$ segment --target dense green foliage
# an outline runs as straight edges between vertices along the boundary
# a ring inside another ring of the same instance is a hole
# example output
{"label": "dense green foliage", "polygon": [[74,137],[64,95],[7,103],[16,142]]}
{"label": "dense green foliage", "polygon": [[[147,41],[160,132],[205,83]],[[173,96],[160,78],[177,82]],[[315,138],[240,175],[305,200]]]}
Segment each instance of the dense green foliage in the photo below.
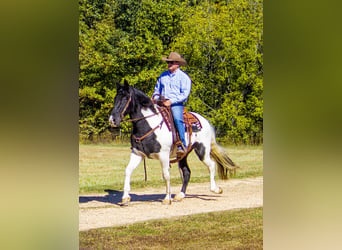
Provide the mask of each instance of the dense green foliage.
{"label": "dense green foliage", "polygon": [[188,109],[200,113],[208,119],[216,129],[218,137],[230,142],[261,143],[263,136],[263,0],[198,1],[194,0],[115,0],[79,0],[80,12],[79,56],[80,64],[79,82],[80,120],[80,138],[92,139],[94,136],[108,133],[108,118],[113,107],[113,98],[116,92],[115,83],[127,79],[130,84],[143,91],[148,95],[152,94],[157,79],[161,73],[167,69],[166,64],[160,60],[172,51],[176,51],[183,55],[188,62],[188,66],[182,68],[192,78],[192,89],[188,103]]}

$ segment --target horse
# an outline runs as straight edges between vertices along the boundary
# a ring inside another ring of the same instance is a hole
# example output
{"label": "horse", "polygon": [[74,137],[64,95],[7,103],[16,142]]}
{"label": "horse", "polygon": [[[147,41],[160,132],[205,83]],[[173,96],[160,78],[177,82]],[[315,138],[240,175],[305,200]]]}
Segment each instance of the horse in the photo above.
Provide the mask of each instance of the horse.
{"label": "horse", "polygon": [[[122,197],[121,205],[128,205],[131,199],[129,194],[130,190],[130,179],[133,172],[144,158],[160,160],[162,170],[162,174],[166,187],[166,195],[162,202],[164,204],[171,204],[172,200],[171,195],[170,174],[169,170],[170,164],[170,154],[173,143],[173,138],[172,133],[165,125],[163,126],[164,121],[155,104],[150,97],[141,91],[128,84],[126,79],[123,85],[117,83],[117,93],[114,99],[114,107],[109,118],[110,126],[118,127],[128,114],[133,125],[131,136],[131,150],[130,159],[125,171],[124,191]],[[186,143],[192,147],[187,152],[194,150],[200,160],[208,167],[210,175],[210,191],[220,195],[223,191],[221,188],[217,186],[215,180],[215,163],[216,161],[218,173],[221,179],[227,179],[227,172],[239,168],[228,156],[216,141],[214,129],[206,119],[197,113],[191,112],[200,121],[202,128],[198,131],[193,131],[190,142],[186,131]],[[186,191],[190,178],[191,172],[187,162],[187,155],[178,162],[179,168],[183,174],[182,178],[183,182],[181,190],[173,199],[176,201],[180,201],[185,198]]]}

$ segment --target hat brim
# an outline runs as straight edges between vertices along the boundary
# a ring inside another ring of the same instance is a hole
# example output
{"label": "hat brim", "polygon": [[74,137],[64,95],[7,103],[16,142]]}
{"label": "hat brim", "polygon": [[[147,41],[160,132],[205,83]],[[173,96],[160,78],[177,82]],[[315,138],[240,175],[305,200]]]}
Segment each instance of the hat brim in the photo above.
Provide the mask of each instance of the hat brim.
{"label": "hat brim", "polygon": [[187,63],[184,59],[180,58],[182,59],[175,58],[177,59],[166,58],[168,57],[163,57],[162,60],[167,62],[170,61],[178,62],[180,66],[186,66],[187,64]]}

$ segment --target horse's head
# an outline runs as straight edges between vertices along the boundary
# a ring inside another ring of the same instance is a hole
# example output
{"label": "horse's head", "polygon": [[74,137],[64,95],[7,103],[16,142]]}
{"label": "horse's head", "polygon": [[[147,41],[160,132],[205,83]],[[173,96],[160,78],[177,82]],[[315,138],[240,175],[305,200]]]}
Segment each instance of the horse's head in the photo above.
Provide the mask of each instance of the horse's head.
{"label": "horse's head", "polygon": [[114,99],[114,107],[111,114],[109,118],[109,122],[114,126],[118,126],[121,124],[120,123],[128,112],[129,107],[132,101],[132,91],[127,81],[125,79],[124,85],[121,85],[117,83],[117,93]]}

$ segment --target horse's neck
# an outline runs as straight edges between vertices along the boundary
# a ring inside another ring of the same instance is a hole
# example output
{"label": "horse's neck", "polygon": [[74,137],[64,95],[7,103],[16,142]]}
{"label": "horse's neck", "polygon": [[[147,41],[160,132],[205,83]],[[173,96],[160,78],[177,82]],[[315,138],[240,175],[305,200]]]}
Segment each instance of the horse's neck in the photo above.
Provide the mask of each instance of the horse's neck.
{"label": "horse's neck", "polygon": [[[160,115],[156,106],[154,105],[155,110],[151,109],[153,108],[147,107],[149,108],[143,107],[141,108],[141,112],[146,119],[153,118],[153,120],[156,120]],[[156,110],[157,112],[157,113],[155,112]]]}
{"label": "horse's neck", "polygon": [[[144,107],[139,103],[137,103],[132,112],[129,113],[130,119],[134,120],[136,121],[132,123],[136,126],[136,129],[140,130],[140,128],[139,128],[142,122],[143,121],[147,121],[151,126],[151,124],[154,125],[155,123],[155,121],[161,122],[161,119],[159,114],[154,112],[151,107]],[[156,110],[157,110],[156,106],[155,109]]]}

